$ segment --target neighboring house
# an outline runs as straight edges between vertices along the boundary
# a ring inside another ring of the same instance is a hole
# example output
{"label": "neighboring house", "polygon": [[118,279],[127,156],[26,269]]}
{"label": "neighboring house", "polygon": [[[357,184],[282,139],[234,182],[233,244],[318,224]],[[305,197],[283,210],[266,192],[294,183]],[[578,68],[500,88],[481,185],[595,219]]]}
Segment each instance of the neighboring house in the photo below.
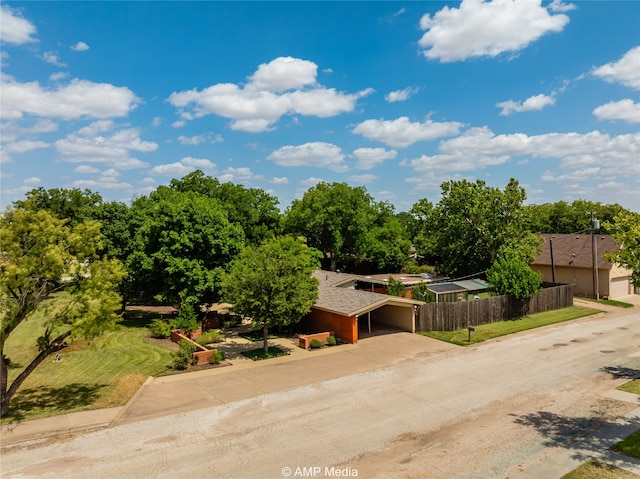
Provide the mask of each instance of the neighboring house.
{"label": "neighboring house", "polygon": [[[551,246],[553,250],[553,260],[555,267],[555,283],[574,284],[574,296],[595,297],[592,240],[592,235],[566,234],[545,234],[540,236],[544,239],[541,251],[531,266],[533,270],[542,273],[544,282],[553,282]],[[631,271],[626,269],[619,265],[610,263],[604,259],[604,254],[620,249],[611,235],[596,235],[597,266],[598,276],[598,290],[600,298],[614,298],[632,294]]]}
{"label": "neighboring house", "polygon": [[372,323],[388,327],[415,332],[415,315],[422,302],[373,292],[355,289],[356,281],[363,277],[355,275],[325,271],[317,271],[313,274],[319,281],[319,297],[312,307],[312,311],[302,320],[302,326],[308,329],[316,331],[334,331],[338,338],[350,343],[357,343],[360,333],[371,333]]}

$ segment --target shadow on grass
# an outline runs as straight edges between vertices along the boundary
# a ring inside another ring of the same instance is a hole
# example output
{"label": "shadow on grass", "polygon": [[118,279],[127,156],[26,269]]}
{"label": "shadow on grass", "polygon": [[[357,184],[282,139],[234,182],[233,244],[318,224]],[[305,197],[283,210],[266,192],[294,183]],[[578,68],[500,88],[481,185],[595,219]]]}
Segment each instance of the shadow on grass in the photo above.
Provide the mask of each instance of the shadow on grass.
{"label": "shadow on grass", "polygon": [[131,327],[144,328],[149,327],[152,322],[156,319],[165,319],[167,320],[175,317],[175,313],[167,313],[152,311],[148,311],[127,309],[123,317],[123,319],[119,324],[125,327]]}
{"label": "shadow on grass", "polygon": [[90,405],[100,398],[100,391],[108,385],[102,384],[91,384],[74,383],[61,387],[46,387],[23,389],[19,390],[10,403],[10,408],[9,413],[6,417],[11,422],[19,421],[25,419],[25,413],[32,411],[47,411],[53,415],[75,410]]}
{"label": "shadow on grass", "polygon": [[633,379],[640,376],[640,370],[630,368],[614,366],[606,366],[601,368],[601,371],[608,373],[615,379]]}

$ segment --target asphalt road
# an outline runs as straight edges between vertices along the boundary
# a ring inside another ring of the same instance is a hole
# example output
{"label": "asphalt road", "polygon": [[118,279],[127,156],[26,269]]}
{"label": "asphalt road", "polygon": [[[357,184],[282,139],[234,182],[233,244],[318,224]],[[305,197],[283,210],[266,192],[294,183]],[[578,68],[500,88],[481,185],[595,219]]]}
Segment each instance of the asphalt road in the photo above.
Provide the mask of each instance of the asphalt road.
{"label": "asphalt road", "polygon": [[[175,478],[198,477],[233,478],[336,477],[336,464],[342,474],[358,474],[345,464],[362,454],[383,451],[391,442],[409,434],[436,430],[443,425],[473,417],[495,404],[501,407],[512,398],[555,395],[570,396],[572,384],[602,375],[604,368],[640,368],[640,318],[637,308],[627,313],[594,317],[519,334],[508,338],[432,357],[420,357],[391,366],[227,404],[123,425],[46,444],[11,449],[1,454],[1,477],[130,478]],[[469,421],[466,434],[487,441],[486,432],[479,430]],[[482,468],[497,477],[514,463]],[[407,477],[390,469],[383,477]],[[513,461],[522,461],[523,454],[514,456]]]}

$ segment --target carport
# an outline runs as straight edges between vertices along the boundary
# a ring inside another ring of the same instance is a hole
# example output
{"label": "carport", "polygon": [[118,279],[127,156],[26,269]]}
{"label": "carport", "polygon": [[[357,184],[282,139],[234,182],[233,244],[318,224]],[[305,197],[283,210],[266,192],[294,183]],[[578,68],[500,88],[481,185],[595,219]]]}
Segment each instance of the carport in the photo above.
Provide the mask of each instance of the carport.
{"label": "carport", "polygon": [[379,324],[386,328],[415,332],[415,315],[418,308],[423,303],[419,301],[366,291],[356,290],[353,286],[353,275],[323,271],[319,271],[314,274],[319,280],[319,297],[312,308],[311,312],[303,321],[303,325],[309,328],[320,331],[335,331],[337,337],[351,343],[357,343],[359,336],[359,331],[371,332],[374,324]]}

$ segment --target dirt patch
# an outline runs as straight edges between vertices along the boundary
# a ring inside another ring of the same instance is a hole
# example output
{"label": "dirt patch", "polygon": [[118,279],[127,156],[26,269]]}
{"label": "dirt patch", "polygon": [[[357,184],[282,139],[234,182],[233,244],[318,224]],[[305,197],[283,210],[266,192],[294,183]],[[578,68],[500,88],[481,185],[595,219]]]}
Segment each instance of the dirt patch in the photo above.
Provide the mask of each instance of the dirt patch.
{"label": "dirt patch", "polygon": [[163,315],[169,315],[177,313],[177,309],[172,306],[162,305],[130,305],[125,309],[128,311],[138,311],[150,313],[155,313]]}

